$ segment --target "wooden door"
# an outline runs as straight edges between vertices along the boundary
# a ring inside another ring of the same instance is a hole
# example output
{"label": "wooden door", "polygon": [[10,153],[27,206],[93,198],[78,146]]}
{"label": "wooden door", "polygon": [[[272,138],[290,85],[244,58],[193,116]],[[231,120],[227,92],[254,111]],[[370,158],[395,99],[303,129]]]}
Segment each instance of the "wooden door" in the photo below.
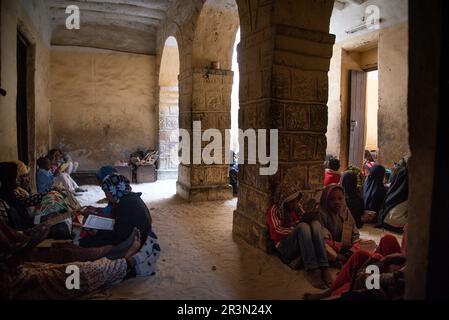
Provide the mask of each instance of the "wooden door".
{"label": "wooden door", "polygon": [[350,80],[350,99],[351,103],[350,110],[350,130],[349,165],[355,166],[361,168],[363,161],[365,144],[366,106],[367,73],[363,71],[351,71]]}

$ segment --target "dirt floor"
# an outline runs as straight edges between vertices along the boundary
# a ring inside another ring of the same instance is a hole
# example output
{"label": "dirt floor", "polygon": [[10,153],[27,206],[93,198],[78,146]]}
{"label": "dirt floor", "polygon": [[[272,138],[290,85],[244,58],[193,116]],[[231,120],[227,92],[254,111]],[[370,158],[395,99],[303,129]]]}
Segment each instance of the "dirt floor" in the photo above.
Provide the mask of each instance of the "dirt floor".
{"label": "dirt floor", "polygon": [[[167,180],[149,184],[133,185],[133,191],[143,193],[142,198],[151,210],[154,230],[158,236],[162,250],[161,257],[158,262],[157,273],[154,277],[128,280],[116,285],[98,297],[102,299],[206,299],[259,299],[264,300],[289,299],[301,299],[305,292],[318,292],[307,282],[303,271],[295,271],[286,266],[278,259],[250,246],[239,238],[234,238],[232,234],[232,219],[237,200],[196,203],[188,203],[176,196],[176,180]],[[79,198],[82,205],[102,206],[95,203],[105,196],[98,186],[82,186],[90,191]],[[361,230],[362,238],[379,240],[384,231],[369,227]]]}

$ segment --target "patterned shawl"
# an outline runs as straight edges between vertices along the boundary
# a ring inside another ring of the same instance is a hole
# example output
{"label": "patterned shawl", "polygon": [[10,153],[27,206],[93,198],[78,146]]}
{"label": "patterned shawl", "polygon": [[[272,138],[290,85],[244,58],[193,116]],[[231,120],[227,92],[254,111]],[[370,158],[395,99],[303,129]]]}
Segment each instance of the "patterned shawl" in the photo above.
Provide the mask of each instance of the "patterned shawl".
{"label": "patterned shawl", "polygon": [[103,180],[102,185],[102,190],[106,193],[110,193],[117,202],[118,203],[122,197],[130,193],[131,193],[132,189],[129,182],[127,178],[121,175],[115,173],[108,176]]}

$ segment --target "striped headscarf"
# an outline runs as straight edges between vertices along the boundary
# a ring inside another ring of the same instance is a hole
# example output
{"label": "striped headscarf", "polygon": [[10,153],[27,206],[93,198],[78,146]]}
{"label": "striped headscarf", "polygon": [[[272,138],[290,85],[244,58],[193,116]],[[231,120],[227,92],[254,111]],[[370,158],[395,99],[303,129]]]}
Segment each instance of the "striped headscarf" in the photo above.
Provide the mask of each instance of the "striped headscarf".
{"label": "striped headscarf", "polygon": [[103,180],[102,185],[102,190],[106,193],[110,193],[118,203],[122,197],[130,193],[131,193],[132,189],[129,182],[127,178],[121,175],[115,173],[108,176]]}
{"label": "striped headscarf", "polygon": [[282,220],[284,225],[290,225],[291,219],[291,213],[286,211],[284,207],[284,204],[297,198],[302,195],[301,190],[301,186],[296,183],[291,182],[289,183],[279,184],[275,193],[274,201],[276,205],[280,211]]}
{"label": "striped headscarf", "polygon": [[278,197],[278,201],[280,202],[276,203],[282,208],[284,204],[295,199],[299,197],[301,193],[301,189],[299,185],[297,184],[291,183],[287,183],[280,188],[280,193]]}

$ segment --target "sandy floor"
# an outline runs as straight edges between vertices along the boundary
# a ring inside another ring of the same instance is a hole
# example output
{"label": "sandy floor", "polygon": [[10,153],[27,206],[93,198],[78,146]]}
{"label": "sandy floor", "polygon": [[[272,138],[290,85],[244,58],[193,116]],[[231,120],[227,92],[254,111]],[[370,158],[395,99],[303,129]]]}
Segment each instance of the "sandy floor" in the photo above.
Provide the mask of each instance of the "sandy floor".
{"label": "sandy floor", "polygon": [[[157,273],[154,277],[128,280],[109,289],[102,298],[115,299],[266,299],[301,299],[304,292],[317,292],[307,282],[302,271],[294,271],[280,262],[277,257],[269,256],[263,252],[250,246],[240,239],[234,239],[232,235],[232,216],[237,200],[189,204],[175,196],[176,188],[176,181],[170,180],[151,184],[133,185],[133,191],[143,193],[142,197],[151,210],[154,229],[159,238],[162,252],[157,268]],[[104,196],[100,188],[95,186],[84,186],[90,191],[79,198],[82,205],[93,205]],[[369,228],[362,230],[362,238],[378,240],[383,235],[381,230]]]}

